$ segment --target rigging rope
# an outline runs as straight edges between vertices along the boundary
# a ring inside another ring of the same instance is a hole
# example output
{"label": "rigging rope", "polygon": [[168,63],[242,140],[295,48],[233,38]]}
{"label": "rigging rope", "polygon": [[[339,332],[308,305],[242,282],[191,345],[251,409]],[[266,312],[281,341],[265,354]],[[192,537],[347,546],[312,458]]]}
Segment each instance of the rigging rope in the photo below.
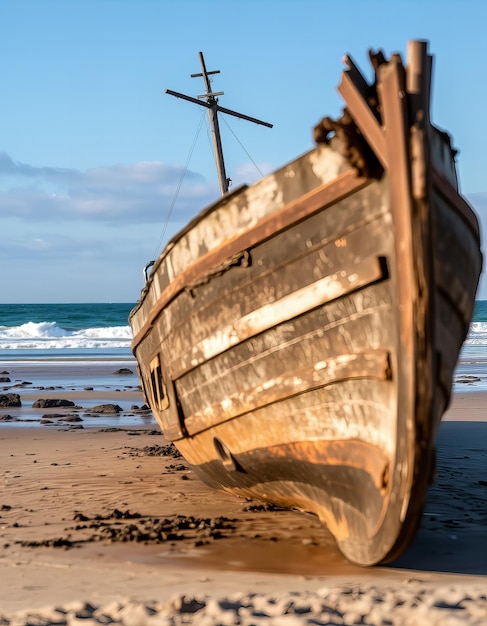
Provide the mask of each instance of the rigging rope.
{"label": "rigging rope", "polygon": [[162,245],[173,210],[176,202],[185,176],[188,170],[189,164],[201,130],[207,112],[203,109],[198,127],[192,142],[188,156],[176,188],[174,196],[166,215],[166,218],[163,225],[162,231],[157,242],[153,256],[153,258],[157,258]]}
{"label": "rigging rope", "polygon": [[[162,243],[164,239],[172,213],[180,191],[183,181],[188,170],[189,164],[197,142],[204,120],[208,118],[205,110],[203,110],[201,116],[186,162],[177,185],[175,193],[169,209],[168,209],[161,233],[157,242],[153,256],[153,258],[157,258],[162,247]],[[259,173],[262,178],[264,175],[236,134],[223,116],[222,117],[223,121]],[[208,132],[208,124],[207,126],[207,134]]]}
{"label": "rigging rope", "polygon": [[263,179],[264,175],[256,163],[248,152],[226,120],[224,116],[222,116],[222,118],[225,124],[241,147],[244,151],[247,156],[251,161]]}

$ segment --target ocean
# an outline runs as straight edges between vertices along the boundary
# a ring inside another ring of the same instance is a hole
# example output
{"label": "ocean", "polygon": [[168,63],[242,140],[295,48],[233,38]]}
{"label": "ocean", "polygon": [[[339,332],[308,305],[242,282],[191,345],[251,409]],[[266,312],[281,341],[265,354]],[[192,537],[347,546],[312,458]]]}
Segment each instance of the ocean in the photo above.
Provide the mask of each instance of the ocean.
{"label": "ocean", "polygon": [[132,334],[128,322],[128,316],[135,303],[92,303],[88,304],[0,304],[0,360],[12,360],[52,358],[109,359],[123,359],[132,358],[130,349]]}
{"label": "ocean", "polygon": [[[135,359],[131,352],[132,333],[127,319],[134,303],[92,303],[88,304],[0,304],[0,394],[18,394],[21,401],[20,406],[5,406],[0,409],[0,425],[21,427],[35,425],[66,428],[105,427],[130,427],[143,425],[156,426],[151,412],[144,409],[144,399],[137,374]],[[36,402],[46,397],[71,402],[77,406],[67,410],[67,416],[57,408],[36,408]],[[121,411],[111,414],[92,414],[93,409],[99,405],[117,405]]]}
{"label": "ocean", "polygon": [[[0,361],[61,360],[65,359],[88,360],[109,360],[116,361],[133,360],[130,347],[132,336],[128,321],[128,316],[135,303],[93,303],[85,304],[0,304]],[[476,301],[473,319],[468,336],[462,350],[455,377],[462,389],[487,390],[487,300]]]}
{"label": "ocean", "polygon": [[474,313],[467,338],[465,341],[461,351],[454,378],[454,390],[459,390],[466,391],[470,389],[474,391],[487,391],[487,300],[477,300],[475,304]]}

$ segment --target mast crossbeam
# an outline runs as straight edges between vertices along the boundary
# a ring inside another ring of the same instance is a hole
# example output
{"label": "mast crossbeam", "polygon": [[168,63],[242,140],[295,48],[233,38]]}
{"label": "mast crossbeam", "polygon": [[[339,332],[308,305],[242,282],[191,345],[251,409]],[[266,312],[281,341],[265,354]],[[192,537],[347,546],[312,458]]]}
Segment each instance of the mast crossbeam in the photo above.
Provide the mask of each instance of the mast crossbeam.
{"label": "mast crossbeam", "polygon": [[165,93],[205,107],[209,109],[210,124],[212,131],[214,148],[221,193],[223,195],[228,192],[231,180],[226,175],[218,121],[218,112],[226,114],[248,121],[271,128],[273,125],[253,117],[219,106],[217,96],[223,95],[224,92],[212,92],[211,89],[209,76],[220,73],[220,70],[207,71],[202,51],[198,53],[202,69],[202,73],[191,74],[191,77],[203,77],[206,89],[206,93],[198,97],[198,99],[181,93],[166,89]]}

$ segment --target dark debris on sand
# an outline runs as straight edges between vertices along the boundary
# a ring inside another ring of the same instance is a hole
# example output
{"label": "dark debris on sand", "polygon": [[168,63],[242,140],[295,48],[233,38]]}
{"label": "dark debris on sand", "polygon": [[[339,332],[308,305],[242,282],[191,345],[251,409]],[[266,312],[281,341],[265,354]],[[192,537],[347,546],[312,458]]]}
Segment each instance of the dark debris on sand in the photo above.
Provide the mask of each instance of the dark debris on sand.
{"label": "dark debris on sand", "polygon": [[125,432],[129,435],[139,435],[162,436],[162,432],[159,430],[141,430],[129,428],[117,427],[105,427],[97,430],[97,432]]}
{"label": "dark debris on sand", "polygon": [[[221,516],[212,518],[181,515],[172,515],[163,519],[115,509],[106,515],[88,516],[80,512],[75,513],[73,519],[81,523],[72,528],[65,529],[70,532],[66,536],[38,541],[17,541],[16,543],[24,547],[61,547],[67,549],[89,542],[132,542],[148,544],[156,544],[171,541],[191,540],[195,547],[234,534],[236,520]],[[73,538],[73,532],[92,531],[87,537],[85,533],[77,538]]]}
{"label": "dark debris on sand", "polygon": [[130,456],[158,456],[165,457],[182,458],[182,455],[173,443],[170,443],[165,445],[157,445],[145,446],[141,448],[126,447],[125,450],[127,451],[124,453]]}

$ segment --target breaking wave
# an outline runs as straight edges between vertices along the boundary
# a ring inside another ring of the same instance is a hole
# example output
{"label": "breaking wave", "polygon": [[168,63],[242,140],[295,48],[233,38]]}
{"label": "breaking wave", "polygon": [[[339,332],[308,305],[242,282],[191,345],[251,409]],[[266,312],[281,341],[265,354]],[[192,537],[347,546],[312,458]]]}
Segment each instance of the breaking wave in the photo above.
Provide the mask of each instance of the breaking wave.
{"label": "breaking wave", "polygon": [[130,348],[132,334],[129,326],[120,326],[87,328],[78,330],[67,330],[61,327],[55,322],[27,322],[17,326],[9,327],[0,325],[0,350],[14,350],[18,349],[27,350],[92,349],[123,348]]}

